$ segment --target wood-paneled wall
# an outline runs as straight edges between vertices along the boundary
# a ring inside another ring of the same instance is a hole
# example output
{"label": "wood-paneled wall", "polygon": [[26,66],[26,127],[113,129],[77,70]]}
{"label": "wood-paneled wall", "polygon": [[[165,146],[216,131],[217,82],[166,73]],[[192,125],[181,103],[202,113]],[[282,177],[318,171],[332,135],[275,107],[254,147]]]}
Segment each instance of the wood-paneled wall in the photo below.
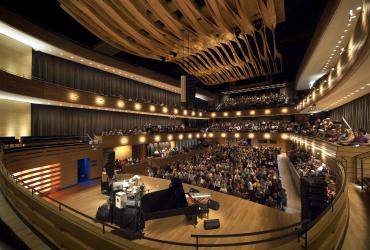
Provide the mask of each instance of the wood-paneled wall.
{"label": "wood-paneled wall", "polygon": [[32,48],[29,46],[2,34],[0,34],[0,69],[5,70],[13,74],[20,75],[27,78],[31,78],[32,68]]}
{"label": "wood-paneled wall", "polygon": [[3,99],[0,99],[0,115],[1,113],[0,122],[0,137],[4,136],[14,136],[19,139],[22,136],[31,136],[31,104],[24,102],[15,101]]}
{"label": "wood-paneled wall", "polygon": [[82,144],[69,146],[48,147],[35,149],[25,150],[17,152],[4,153],[4,162],[10,172],[15,173],[48,165],[59,164],[61,177],[60,180],[60,188],[62,188],[77,184],[77,161],[81,159],[90,158],[89,174],[88,178],[91,179],[97,178],[101,176],[102,168],[102,153],[101,149],[97,149],[93,150],[90,145]]}

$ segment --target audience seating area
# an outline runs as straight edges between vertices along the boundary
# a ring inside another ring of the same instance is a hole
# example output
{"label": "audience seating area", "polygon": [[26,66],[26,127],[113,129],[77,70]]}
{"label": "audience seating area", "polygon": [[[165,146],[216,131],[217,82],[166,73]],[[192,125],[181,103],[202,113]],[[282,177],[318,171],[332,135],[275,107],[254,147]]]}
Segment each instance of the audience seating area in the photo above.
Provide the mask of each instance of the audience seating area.
{"label": "audience seating area", "polygon": [[326,191],[326,196],[327,198],[326,203],[328,204],[334,199],[336,195],[336,191],[335,174],[327,167],[325,163],[322,162],[310,153],[304,150],[295,148],[288,153],[290,159],[298,173],[300,177],[318,176],[323,178],[327,184]]}
{"label": "audience seating area", "polygon": [[287,95],[279,93],[265,93],[263,94],[247,95],[235,97],[230,97],[226,98],[224,102],[219,106],[218,106],[217,110],[236,110],[252,108],[256,108],[275,107],[283,106],[288,104],[288,99]]}
{"label": "audience seating area", "polygon": [[208,131],[221,132],[225,131],[230,132],[236,131],[251,132],[291,132],[295,130],[298,125],[297,123],[291,122],[288,120],[262,120],[264,121],[256,120],[244,120],[242,121],[222,121],[213,123],[209,126]]}
{"label": "audience seating area", "polygon": [[9,137],[0,137],[0,145],[3,145],[5,149],[6,148],[9,148],[19,146],[20,142],[19,139],[15,139],[15,137],[13,136]]}
{"label": "audience seating area", "polygon": [[28,136],[24,136],[20,138],[23,145],[24,146],[32,146],[39,145],[58,144],[75,143],[79,143],[84,141],[83,137],[77,136]]}
{"label": "audience seating area", "polygon": [[0,145],[3,145],[4,149],[8,151],[13,151],[36,148],[43,146],[49,146],[66,145],[85,144],[89,141],[80,136],[23,136],[19,139],[15,139],[15,137],[0,137]]}
{"label": "audience seating area", "polygon": [[233,195],[271,207],[283,210],[286,205],[287,197],[285,190],[282,185],[277,164],[277,156],[280,152],[280,148],[266,147],[247,147],[232,145],[213,145],[208,151],[193,157],[189,160],[182,161],[178,161],[165,168],[155,169],[149,169],[148,174],[150,176],[167,179],[176,178],[180,178],[183,182],[194,185]]}
{"label": "audience seating area", "polygon": [[296,132],[307,136],[314,137],[327,141],[335,143],[339,145],[347,146],[348,145],[370,145],[370,136],[365,129],[359,129],[358,131],[354,131],[351,129],[346,129],[343,127],[341,122],[333,122],[330,118],[326,118],[322,120],[318,118],[313,124],[307,123],[302,124],[298,126]]}
{"label": "audience seating area", "polygon": [[180,125],[154,125],[148,124],[141,128],[136,127],[129,129],[125,129],[105,130],[102,132],[102,136],[116,136],[131,135],[135,135],[143,133],[161,133],[182,132],[196,132],[200,130],[196,128],[185,128],[184,124]]}

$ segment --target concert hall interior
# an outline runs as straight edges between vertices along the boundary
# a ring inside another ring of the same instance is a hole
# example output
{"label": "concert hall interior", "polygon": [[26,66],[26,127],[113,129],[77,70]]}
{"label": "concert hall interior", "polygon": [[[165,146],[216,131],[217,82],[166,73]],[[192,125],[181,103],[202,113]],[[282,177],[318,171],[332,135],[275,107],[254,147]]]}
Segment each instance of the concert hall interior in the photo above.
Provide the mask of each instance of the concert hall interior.
{"label": "concert hall interior", "polygon": [[192,249],[274,249],[278,250],[313,249],[370,249],[370,0],[50,0],[46,1],[0,0],[0,249],[162,249],[169,250]]}

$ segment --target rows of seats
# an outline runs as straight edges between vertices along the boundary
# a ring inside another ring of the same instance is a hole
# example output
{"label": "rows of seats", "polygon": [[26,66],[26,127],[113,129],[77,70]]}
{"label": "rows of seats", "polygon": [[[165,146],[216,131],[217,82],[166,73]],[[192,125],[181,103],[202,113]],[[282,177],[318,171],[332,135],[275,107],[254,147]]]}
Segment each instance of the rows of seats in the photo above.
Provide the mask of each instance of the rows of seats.
{"label": "rows of seats", "polygon": [[40,145],[53,144],[57,144],[74,143],[83,142],[83,138],[79,136],[24,136],[20,138],[23,145],[23,146]]}
{"label": "rows of seats", "polygon": [[11,137],[0,137],[0,145],[4,145],[4,148],[8,148],[18,146],[20,144],[19,139],[17,139],[13,136],[9,136]]}

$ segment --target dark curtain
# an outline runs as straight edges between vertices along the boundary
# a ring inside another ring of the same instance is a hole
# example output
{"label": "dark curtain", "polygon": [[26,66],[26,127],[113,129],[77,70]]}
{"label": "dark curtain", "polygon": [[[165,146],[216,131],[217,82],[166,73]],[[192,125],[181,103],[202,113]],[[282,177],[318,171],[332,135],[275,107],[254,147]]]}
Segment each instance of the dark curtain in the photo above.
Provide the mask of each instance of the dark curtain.
{"label": "dark curtain", "polygon": [[208,127],[208,120],[206,119],[182,119],[184,120],[184,124],[188,127],[193,128],[204,129]]}
{"label": "dark curtain", "polygon": [[95,135],[100,135],[103,130],[127,129],[131,129],[136,127],[141,128],[146,124],[159,125],[180,125],[182,120],[163,117],[114,112],[61,107],[33,104],[31,106],[31,124],[32,136],[51,136],[74,135],[79,135],[83,136],[87,134],[91,136]]}
{"label": "dark curtain", "polygon": [[75,89],[88,91],[111,96],[121,96],[127,99],[131,99],[145,101],[149,101],[153,103],[169,105],[170,106],[180,106],[180,95],[172,92],[167,91],[139,82],[90,67],[89,67],[73,62],[37,51],[33,51],[32,60],[32,76],[39,79]]}
{"label": "dark curtain", "polygon": [[199,110],[204,110],[205,112],[208,108],[208,101],[203,100],[199,98],[195,98],[195,108]]}
{"label": "dark curtain", "polygon": [[370,129],[370,94],[362,97],[340,107],[330,111],[330,117],[335,121],[342,121],[343,116],[346,120],[354,130],[358,130],[360,128],[365,128],[369,133]]}

